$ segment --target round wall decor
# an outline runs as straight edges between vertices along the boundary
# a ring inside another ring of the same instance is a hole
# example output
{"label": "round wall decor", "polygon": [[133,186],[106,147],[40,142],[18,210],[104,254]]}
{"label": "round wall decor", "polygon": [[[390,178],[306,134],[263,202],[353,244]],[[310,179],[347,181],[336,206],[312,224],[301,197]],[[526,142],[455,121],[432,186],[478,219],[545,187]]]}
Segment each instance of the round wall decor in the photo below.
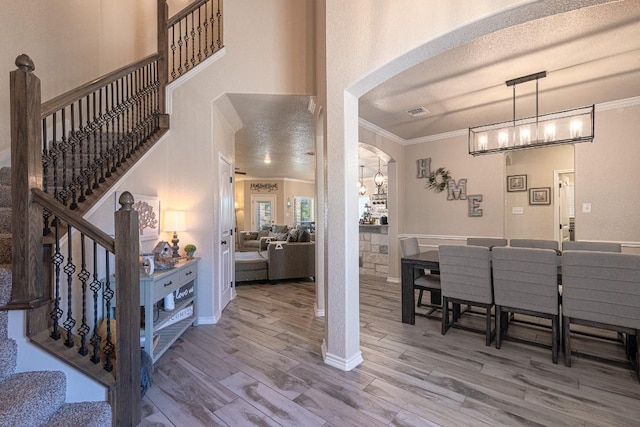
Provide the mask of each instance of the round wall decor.
{"label": "round wall decor", "polygon": [[448,181],[451,180],[450,171],[442,167],[441,167],[436,170],[431,172],[428,178],[428,188],[433,189],[437,192],[441,192],[446,189]]}

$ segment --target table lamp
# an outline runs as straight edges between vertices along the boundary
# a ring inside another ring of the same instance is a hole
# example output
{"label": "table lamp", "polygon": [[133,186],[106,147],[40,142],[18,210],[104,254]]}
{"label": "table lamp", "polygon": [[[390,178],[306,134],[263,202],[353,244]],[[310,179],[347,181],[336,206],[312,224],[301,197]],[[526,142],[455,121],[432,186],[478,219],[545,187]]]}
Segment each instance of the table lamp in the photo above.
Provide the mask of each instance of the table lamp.
{"label": "table lamp", "polygon": [[179,241],[177,234],[178,231],[186,231],[185,211],[166,211],[164,215],[164,231],[173,232],[173,237],[171,242],[173,243],[172,250],[173,248],[173,257],[176,258],[180,256],[178,251],[179,249],[178,243]]}

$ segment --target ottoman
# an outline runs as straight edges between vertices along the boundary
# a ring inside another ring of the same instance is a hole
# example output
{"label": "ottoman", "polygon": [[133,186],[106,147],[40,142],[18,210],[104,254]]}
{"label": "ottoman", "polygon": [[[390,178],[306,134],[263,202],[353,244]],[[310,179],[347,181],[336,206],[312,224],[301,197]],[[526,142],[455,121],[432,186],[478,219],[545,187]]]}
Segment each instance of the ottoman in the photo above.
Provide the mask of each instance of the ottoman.
{"label": "ottoman", "polygon": [[235,252],[235,281],[238,282],[261,280],[266,281],[268,278],[268,265],[267,260],[262,257],[259,252]]}

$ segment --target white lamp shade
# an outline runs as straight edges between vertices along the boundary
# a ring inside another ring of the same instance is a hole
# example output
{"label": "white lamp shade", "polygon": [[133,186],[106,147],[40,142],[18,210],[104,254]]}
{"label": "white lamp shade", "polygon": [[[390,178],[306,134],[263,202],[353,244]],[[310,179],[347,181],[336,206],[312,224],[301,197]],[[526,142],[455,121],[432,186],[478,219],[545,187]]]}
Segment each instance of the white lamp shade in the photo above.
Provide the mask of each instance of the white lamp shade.
{"label": "white lamp shade", "polygon": [[169,231],[173,232],[182,231],[186,231],[185,211],[166,211],[164,214],[164,231]]}

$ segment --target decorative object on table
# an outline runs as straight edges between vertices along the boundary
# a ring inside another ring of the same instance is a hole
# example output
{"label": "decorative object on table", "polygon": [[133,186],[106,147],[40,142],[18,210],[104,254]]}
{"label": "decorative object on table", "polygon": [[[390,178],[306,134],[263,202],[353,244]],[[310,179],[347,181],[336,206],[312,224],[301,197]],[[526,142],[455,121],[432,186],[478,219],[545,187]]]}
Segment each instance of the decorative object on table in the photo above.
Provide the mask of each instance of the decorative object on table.
{"label": "decorative object on table", "polygon": [[442,167],[441,167],[436,170],[430,173],[428,179],[428,184],[427,188],[434,189],[437,193],[444,191],[447,187],[448,181],[452,179],[450,171]]}
{"label": "decorative object on table", "polygon": [[145,253],[143,254],[142,255],[142,268],[144,272],[147,276],[151,276],[153,274],[155,265],[154,259],[155,255],[152,253]]}
{"label": "decorative object on table", "polygon": [[196,246],[192,244],[189,244],[184,247],[184,248],[187,258],[192,259],[195,252],[197,248]]}
{"label": "decorative object on table", "polygon": [[507,192],[520,192],[527,191],[527,174],[523,175],[517,175],[507,176]]}
{"label": "decorative object on table", "polygon": [[154,255],[156,261],[160,261],[164,259],[171,258],[172,256],[172,249],[168,242],[164,241],[160,241],[154,248],[152,252]]}
{"label": "decorative object on table", "polygon": [[165,311],[173,311],[175,308],[175,304],[174,295],[173,293],[169,293],[164,297],[163,306]]}
{"label": "decorative object on table", "polygon": [[[140,241],[157,239],[160,233],[160,199],[157,197],[133,194],[134,200],[133,209],[138,212],[139,220]],[[116,210],[120,208],[118,200],[122,192],[116,192]]]}
{"label": "decorative object on table", "polygon": [[551,201],[550,200],[550,187],[544,187],[542,188],[531,188],[529,191],[529,205],[550,205]]}
{"label": "decorative object on table", "polygon": [[[475,155],[492,153],[509,150],[532,148],[571,143],[592,142],[594,138],[595,105],[558,112],[540,115],[538,111],[538,80],[546,77],[546,71],[540,72],[506,81],[505,85],[513,87],[513,119],[500,123],[469,128],[469,135],[468,142],[469,154]],[[536,84],[535,94],[536,108],[536,116],[516,119],[515,99],[516,85],[535,80]]]}
{"label": "decorative object on table", "polygon": [[186,231],[186,216],[184,211],[166,211],[164,215],[164,231],[173,232],[173,236],[172,240],[173,246],[173,252],[172,256],[176,258],[180,257],[179,252],[179,245],[178,247],[179,240],[177,234],[178,231]]}

